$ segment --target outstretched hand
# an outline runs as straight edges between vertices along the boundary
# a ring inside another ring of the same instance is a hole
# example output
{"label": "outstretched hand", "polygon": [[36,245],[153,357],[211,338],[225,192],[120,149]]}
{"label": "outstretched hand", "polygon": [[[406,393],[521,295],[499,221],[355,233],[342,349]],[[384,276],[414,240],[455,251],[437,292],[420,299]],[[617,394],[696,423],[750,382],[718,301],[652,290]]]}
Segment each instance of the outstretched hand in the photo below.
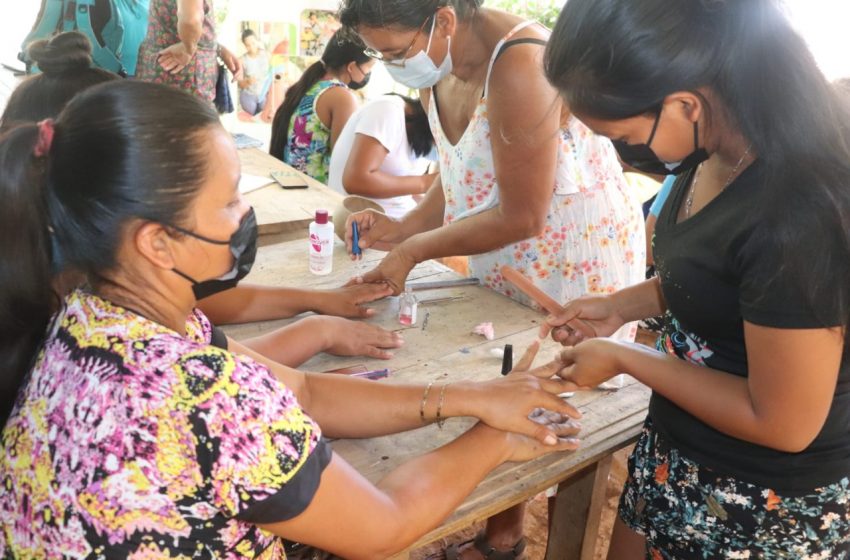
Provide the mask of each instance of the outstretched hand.
{"label": "outstretched hand", "polygon": [[[574,382],[553,378],[562,368],[562,361],[556,360],[536,368],[532,368],[533,362],[539,350],[539,342],[534,342],[528,349],[509,375],[485,382],[465,384],[464,389],[470,392],[467,397],[472,408],[471,414],[490,426],[505,431],[522,435],[548,446],[558,445],[561,438],[576,435],[581,426],[575,421],[581,417],[581,413],[557,395],[577,390]],[[540,409],[547,411],[546,416],[539,413]]]}
{"label": "outstretched hand", "polygon": [[573,383],[580,390],[591,389],[622,373],[624,368],[619,359],[623,344],[606,338],[595,338],[583,342],[575,346],[564,348],[561,352],[558,359],[560,366],[557,375],[563,379]]}
{"label": "outstretched hand", "polygon": [[160,51],[157,56],[157,61],[162,68],[167,72],[171,74],[176,74],[182,71],[191,61],[194,53],[190,53],[182,42],[178,42]]}
{"label": "outstretched hand", "polygon": [[367,318],[375,315],[375,310],[365,305],[393,294],[392,288],[388,284],[376,283],[368,284],[357,284],[347,285],[336,289],[324,291],[321,299],[316,309],[316,313],[335,316],[353,318]]}

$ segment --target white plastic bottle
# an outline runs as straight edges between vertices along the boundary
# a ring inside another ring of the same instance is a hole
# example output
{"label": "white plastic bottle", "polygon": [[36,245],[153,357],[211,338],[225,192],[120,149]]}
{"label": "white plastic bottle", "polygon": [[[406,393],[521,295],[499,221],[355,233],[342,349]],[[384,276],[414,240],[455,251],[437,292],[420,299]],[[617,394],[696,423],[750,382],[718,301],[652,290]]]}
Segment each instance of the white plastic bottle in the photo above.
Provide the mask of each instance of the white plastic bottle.
{"label": "white plastic bottle", "polygon": [[315,217],[315,221],[310,224],[309,229],[309,268],[312,273],[318,275],[327,275],[332,271],[333,259],[334,237],[334,229],[333,224],[328,221],[328,210],[316,210]]}

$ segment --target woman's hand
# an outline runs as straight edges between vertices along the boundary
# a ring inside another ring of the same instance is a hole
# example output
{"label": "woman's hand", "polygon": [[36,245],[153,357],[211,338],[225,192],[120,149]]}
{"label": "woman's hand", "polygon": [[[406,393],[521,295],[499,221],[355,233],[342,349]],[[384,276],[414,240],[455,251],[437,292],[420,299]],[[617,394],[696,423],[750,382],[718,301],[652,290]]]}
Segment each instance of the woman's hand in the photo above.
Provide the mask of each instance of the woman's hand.
{"label": "woman's hand", "polygon": [[581,426],[573,420],[581,417],[580,412],[556,395],[577,389],[572,382],[551,378],[563,367],[560,359],[532,370],[532,363],[539,349],[539,342],[535,342],[527,350],[512,372],[507,376],[484,382],[457,383],[457,389],[467,408],[467,415],[477,417],[489,426],[528,437],[546,445],[557,445],[559,436],[577,434]]}
{"label": "woman's hand", "polygon": [[375,310],[363,305],[392,295],[392,290],[388,284],[371,283],[369,284],[354,284],[331,290],[322,291],[316,305],[315,313],[340,317],[359,318],[373,317]]}
{"label": "woman's hand", "polygon": [[[224,64],[233,76],[232,81],[237,82],[241,81],[243,78],[243,69],[242,64],[238,57],[228,49],[222,45],[219,45],[219,56]],[[252,78],[249,78],[249,85],[251,82]]]}
{"label": "woman's hand", "polygon": [[180,42],[159,51],[157,60],[161,67],[167,72],[172,74],[176,74],[183,70],[192,60],[194,53],[188,51],[184,43]]}
{"label": "woman's hand", "polygon": [[566,346],[572,346],[589,338],[610,336],[626,323],[617,310],[613,299],[609,296],[586,296],[570,301],[559,315],[549,316],[541,329],[541,333],[544,337],[551,329],[552,339]]}
{"label": "woman's hand", "polygon": [[593,338],[585,341],[575,346],[566,348],[561,351],[559,358],[562,367],[558,372],[558,376],[575,384],[578,389],[584,390],[593,388],[623,372],[624,367],[620,358],[626,345],[606,338]]}
{"label": "woman's hand", "polygon": [[378,359],[391,359],[393,354],[386,350],[401,347],[404,342],[402,336],[398,333],[388,331],[378,326],[337,317],[320,317],[322,324],[322,329],[326,337],[325,351],[331,354],[339,356],[363,356]]}
{"label": "woman's hand", "polygon": [[352,279],[346,286],[354,286],[362,284],[368,284],[379,283],[388,285],[392,291],[392,295],[397,295],[404,291],[405,284],[410,271],[415,267],[417,263],[407,252],[404,244],[400,244],[390,251],[377,267],[366,273],[363,276]]}
{"label": "woman's hand", "polygon": [[401,231],[401,222],[374,210],[369,209],[349,215],[346,221],[345,234],[346,249],[353,259],[361,258],[353,255],[352,234],[352,223],[356,222],[358,226],[359,238],[359,245],[360,249],[372,248],[380,250],[389,250],[402,240]]}
{"label": "woman's hand", "polygon": [[559,415],[552,413],[540,413],[534,417],[533,421],[538,423],[545,430],[550,433],[555,434],[557,438],[554,443],[541,443],[538,439],[515,433],[507,433],[511,451],[507,461],[520,462],[532,460],[552,452],[576,450],[579,446],[581,441],[574,436],[579,432],[575,424],[570,421],[566,422],[559,421]]}

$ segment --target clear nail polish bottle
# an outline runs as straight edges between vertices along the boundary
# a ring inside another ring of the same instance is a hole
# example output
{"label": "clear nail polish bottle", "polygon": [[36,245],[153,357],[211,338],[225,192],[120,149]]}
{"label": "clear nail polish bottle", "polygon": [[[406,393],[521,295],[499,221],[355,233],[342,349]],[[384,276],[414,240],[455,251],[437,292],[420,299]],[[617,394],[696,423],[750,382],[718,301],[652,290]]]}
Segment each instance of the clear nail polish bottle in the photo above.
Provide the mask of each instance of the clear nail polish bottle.
{"label": "clear nail polish bottle", "polygon": [[416,324],[417,318],[417,313],[418,301],[413,292],[406,288],[404,293],[400,296],[399,303],[399,323],[405,326],[411,326]]}

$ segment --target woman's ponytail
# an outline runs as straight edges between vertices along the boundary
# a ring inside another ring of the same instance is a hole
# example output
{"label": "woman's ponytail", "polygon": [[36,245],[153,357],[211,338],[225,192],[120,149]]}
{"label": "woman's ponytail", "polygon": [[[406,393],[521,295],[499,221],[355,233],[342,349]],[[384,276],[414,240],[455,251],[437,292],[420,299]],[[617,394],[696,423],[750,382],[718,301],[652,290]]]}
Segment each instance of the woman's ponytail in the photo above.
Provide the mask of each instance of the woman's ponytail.
{"label": "woman's ponytail", "polygon": [[281,160],[288,141],[288,133],[290,122],[301,100],[306,94],[326,73],[325,63],[320,59],[307,68],[298,81],[287,89],[283,102],[276,112],[273,120],[269,154]]}
{"label": "woman's ponytail", "polygon": [[43,340],[51,316],[59,307],[59,299],[52,286],[51,248],[48,203],[47,172],[49,164],[49,148],[52,141],[52,123],[21,125],[0,136],[0,196],[4,202],[0,206],[0,307],[0,426],[4,423],[11,412],[20,386]]}

